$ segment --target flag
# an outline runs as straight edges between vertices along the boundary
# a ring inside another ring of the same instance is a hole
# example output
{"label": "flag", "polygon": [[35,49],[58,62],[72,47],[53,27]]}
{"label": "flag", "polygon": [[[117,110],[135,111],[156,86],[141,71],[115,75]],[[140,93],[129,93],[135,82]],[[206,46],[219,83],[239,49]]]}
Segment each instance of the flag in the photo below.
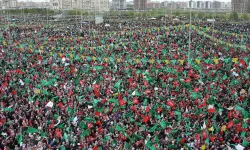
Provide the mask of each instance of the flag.
{"label": "flag", "polygon": [[30,133],[35,133],[39,132],[39,130],[35,128],[31,127],[28,127],[27,131],[25,131],[29,134]]}
{"label": "flag", "polygon": [[219,59],[214,59],[212,60],[216,63],[214,64],[217,64],[219,63]]}
{"label": "flag", "polygon": [[128,142],[125,142],[125,144],[124,148],[127,150],[131,149],[130,148],[130,146]]}
{"label": "flag", "polygon": [[235,64],[236,63],[238,62],[238,58],[232,58],[232,60]]}
{"label": "flag", "polygon": [[200,60],[198,59],[195,60],[197,64],[200,64]]}
{"label": "flag", "polygon": [[60,146],[60,150],[66,150],[65,146],[61,145],[63,146]]}
{"label": "flag", "polygon": [[124,131],[126,130],[119,125],[117,125],[115,129],[115,130],[120,131]]}
{"label": "flag", "polygon": [[210,113],[214,113],[216,110],[213,105],[208,105],[208,112]]}
{"label": "flag", "polygon": [[23,138],[22,134],[18,134],[16,138],[18,142],[19,145],[23,140]]}
{"label": "flag", "polygon": [[168,100],[167,103],[167,105],[171,107],[175,107],[175,103],[171,100]]}
{"label": "flag", "polygon": [[84,130],[82,131],[82,135],[87,136],[91,133],[88,132],[90,131]]}
{"label": "flag", "polygon": [[103,69],[103,66],[94,66],[94,70],[97,70],[98,71]]}
{"label": "flag", "polygon": [[232,127],[233,127],[234,123],[234,121],[231,121],[227,123],[227,127],[228,129]]}

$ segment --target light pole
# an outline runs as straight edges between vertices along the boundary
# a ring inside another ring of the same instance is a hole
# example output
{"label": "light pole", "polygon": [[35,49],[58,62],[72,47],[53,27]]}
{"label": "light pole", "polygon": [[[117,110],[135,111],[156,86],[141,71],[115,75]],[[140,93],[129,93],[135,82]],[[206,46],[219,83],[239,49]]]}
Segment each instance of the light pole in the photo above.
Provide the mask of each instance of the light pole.
{"label": "light pole", "polygon": [[[213,18],[212,23],[213,21],[212,26],[212,38],[213,40],[214,32],[214,27],[215,17],[214,19],[215,13],[215,1],[213,0]],[[212,49],[212,45],[210,48],[210,52]]]}
{"label": "light pole", "polygon": [[191,29],[192,23],[191,25],[192,21],[191,23],[191,16],[192,18],[191,14],[192,4],[192,0],[190,2],[190,17],[189,30],[189,42],[188,55],[188,63],[190,59],[190,48],[191,50],[190,46],[191,48]]}
{"label": "light pole", "polygon": [[76,19],[76,25],[77,23],[77,5],[78,7],[77,3],[78,5],[78,0],[76,0],[76,5],[75,10],[76,8],[75,12],[76,14],[75,21]]}
{"label": "light pole", "polygon": [[47,12],[47,25],[48,23],[48,4],[47,2],[47,7],[46,12],[47,10],[46,14]]}
{"label": "light pole", "polygon": [[82,10],[83,12],[83,0],[82,0],[81,11],[81,32],[82,30],[83,17]]}

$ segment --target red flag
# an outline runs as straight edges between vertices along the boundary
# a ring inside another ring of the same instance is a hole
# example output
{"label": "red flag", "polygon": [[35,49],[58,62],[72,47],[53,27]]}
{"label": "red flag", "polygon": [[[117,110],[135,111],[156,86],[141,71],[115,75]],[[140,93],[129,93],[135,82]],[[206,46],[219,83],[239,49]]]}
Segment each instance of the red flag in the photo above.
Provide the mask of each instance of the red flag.
{"label": "red flag", "polygon": [[205,105],[207,104],[203,103],[199,105],[198,108],[201,108],[207,106]]}
{"label": "red flag", "polygon": [[233,127],[234,123],[234,121],[231,121],[227,123],[227,128],[229,128]]}
{"label": "red flag", "polygon": [[161,113],[162,112],[162,108],[157,108],[157,113]]}
{"label": "red flag", "polygon": [[125,100],[121,100],[120,102],[119,100],[119,105],[122,106],[123,106],[127,103],[126,102]]}
{"label": "red flag", "polygon": [[68,96],[69,98],[72,94],[73,96],[73,92],[71,91],[69,91]]}
{"label": "red flag", "polygon": [[138,99],[135,97],[133,100],[133,102],[135,105],[139,103]]}
{"label": "red flag", "polygon": [[84,81],[82,80],[80,80],[80,84],[83,85],[84,83]]}
{"label": "red flag", "polygon": [[100,117],[101,115],[101,113],[99,112],[95,112],[95,116]]}
{"label": "red flag", "polygon": [[207,139],[208,135],[206,131],[207,130],[203,130],[202,134],[202,138],[205,139]]}
{"label": "red flag", "polygon": [[3,86],[6,87],[8,86],[8,83],[6,82],[4,82]]}
{"label": "red flag", "polygon": [[147,114],[150,110],[150,106],[147,106],[146,109]]}
{"label": "red flag", "polygon": [[16,90],[15,90],[11,92],[14,96],[15,95],[17,94]]}
{"label": "red flag", "polygon": [[89,123],[88,126],[89,129],[93,127],[93,124],[91,123]]}
{"label": "red flag", "polygon": [[200,138],[200,134],[197,134],[196,136],[196,140],[199,140]]}
{"label": "red flag", "polygon": [[101,126],[101,121],[97,121],[96,124],[99,126]]}
{"label": "red flag", "polygon": [[143,122],[146,123],[149,121],[150,117],[148,116],[147,116],[143,118]]}
{"label": "red flag", "polygon": [[168,100],[167,105],[171,107],[174,107],[175,105],[175,104],[172,100]]}
{"label": "red flag", "polygon": [[54,120],[52,120],[52,121],[48,128],[50,129],[51,128],[54,126]]}
{"label": "red flag", "polygon": [[209,113],[213,113],[217,110],[215,108],[211,108],[209,109],[208,110]]}
{"label": "red flag", "polygon": [[62,134],[62,130],[57,128],[55,132],[57,138],[60,138]]}
{"label": "red flag", "polygon": [[132,111],[135,111],[136,109],[135,105],[134,107],[133,105],[131,108]]}
{"label": "red flag", "polygon": [[58,107],[62,108],[63,107],[63,103],[61,101],[58,105]]}
{"label": "red flag", "polygon": [[100,85],[94,84],[93,87],[94,92],[95,96],[99,98],[100,96]]}
{"label": "red flag", "polygon": [[184,81],[187,83],[191,82],[191,79],[189,78]]}
{"label": "red flag", "polygon": [[194,88],[194,92],[199,92],[199,88]]}
{"label": "red flag", "polygon": [[210,139],[213,143],[215,140],[215,136],[211,136]]}
{"label": "red flag", "polygon": [[150,94],[152,92],[148,89],[146,90],[145,91],[146,94]]}

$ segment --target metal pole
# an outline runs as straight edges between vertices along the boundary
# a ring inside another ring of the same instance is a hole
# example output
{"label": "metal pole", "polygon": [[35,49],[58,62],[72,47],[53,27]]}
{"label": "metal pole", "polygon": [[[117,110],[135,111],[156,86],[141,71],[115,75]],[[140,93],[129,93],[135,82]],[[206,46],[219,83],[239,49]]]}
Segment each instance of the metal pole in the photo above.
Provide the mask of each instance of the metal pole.
{"label": "metal pole", "polygon": [[188,55],[188,63],[190,59],[190,54],[191,40],[191,29],[192,23],[191,25],[192,21],[191,23],[191,16],[192,18],[191,14],[192,4],[192,0],[190,2],[190,18],[189,31],[189,42]]}
{"label": "metal pole", "polygon": [[173,1],[171,1],[171,22],[172,20],[172,9]]}
{"label": "metal pole", "polygon": [[75,6],[76,12],[75,10],[76,15],[75,19],[76,21],[76,25],[77,23],[77,8],[78,0],[76,0],[76,8]]}
{"label": "metal pole", "polygon": [[165,27],[166,25],[166,8],[165,3],[167,2],[164,2],[165,10],[164,8],[165,12],[164,15],[165,23]]}
{"label": "metal pole", "polygon": [[83,18],[82,14],[83,16],[82,10],[83,12],[83,0],[82,0],[81,11],[81,31],[82,29]]}
{"label": "metal pole", "polygon": [[[215,12],[215,4],[214,0],[213,1],[213,18],[212,31],[212,39],[213,41],[214,31],[214,26],[215,18],[214,20]],[[210,48],[210,52],[212,49],[212,45]]]}
{"label": "metal pole", "polygon": [[47,21],[46,21],[48,25],[48,2],[47,4],[47,10],[46,8],[47,12],[46,11],[47,14]]}
{"label": "metal pole", "polygon": [[[89,36],[90,34],[90,14],[89,16]],[[91,11],[91,1],[89,1],[90,5],[90,10],[89,15]]]}

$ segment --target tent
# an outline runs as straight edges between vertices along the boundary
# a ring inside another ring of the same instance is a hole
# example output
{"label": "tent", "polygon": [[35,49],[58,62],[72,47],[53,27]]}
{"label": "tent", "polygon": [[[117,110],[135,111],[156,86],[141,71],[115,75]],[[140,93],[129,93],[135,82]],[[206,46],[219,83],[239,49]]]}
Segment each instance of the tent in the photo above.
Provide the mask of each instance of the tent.
{"label": "tent", "polygon": [[105,24],[105,27],[110,27],[110,24]]}

